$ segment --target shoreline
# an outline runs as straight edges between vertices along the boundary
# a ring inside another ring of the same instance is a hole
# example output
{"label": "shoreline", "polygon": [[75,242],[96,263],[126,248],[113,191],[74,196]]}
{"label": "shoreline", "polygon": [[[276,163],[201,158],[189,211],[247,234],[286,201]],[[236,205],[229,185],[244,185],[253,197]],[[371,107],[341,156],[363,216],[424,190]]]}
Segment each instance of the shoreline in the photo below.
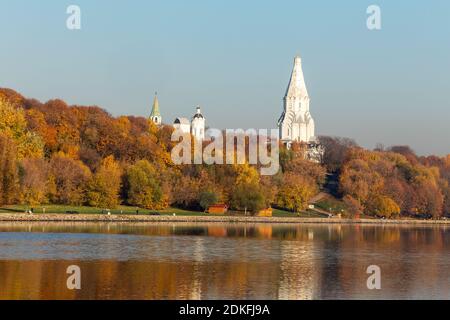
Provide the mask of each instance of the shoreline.
{"label": "shoreline", "polygon": [[0,213],[0,222],[99,222],[103,223],[108,222],[140,222],[144,223],[161,222],[186,223],[249,223],[286,224],[367,224],[390,225],[450,225],[450,220],[423,220],[413,219],[403,220],[395,219],[391,220],[371,219],[354,219],[332,218],[315,218],[293,217],[280,217],[226,216],[181,216],[161,215],[157,216],[145,215],[119,215],[85,214],[70,215],[68,214],[36,214],[32,215],[26,214],[18,214]]}

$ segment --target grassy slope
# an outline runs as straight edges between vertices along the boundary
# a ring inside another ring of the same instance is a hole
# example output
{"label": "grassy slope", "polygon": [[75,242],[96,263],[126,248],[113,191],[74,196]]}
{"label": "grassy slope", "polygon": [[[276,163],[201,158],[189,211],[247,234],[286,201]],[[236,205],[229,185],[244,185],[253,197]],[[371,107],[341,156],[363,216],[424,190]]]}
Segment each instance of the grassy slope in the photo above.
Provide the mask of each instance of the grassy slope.
{"label": "grassy slope", "polygon": [[[35,206],[19,205],[12,206],[5,206],[0,208],[0,212],[6,213],[17,212],[24,212],[32,207],[34,208],[34,213],[43,213],[43,207],[46,213],[65,213],[68,211],[75,211],[81,214],[98,214],[105,213],[105,210],[99,208],[84,206],[72,206],[50,205]],[[169,208],[161,211],[155,210],[150,210],[128,206],[120,206],[110,211],[113,214],[137,214],[137,210],[139,210],[139,214],[152,214],[150,213],[168,214],[172,215],[174,213],[178,215],[193,215],[202,214],[201,212],[197,212],[193,211],[183,210],[175,208]]]}
{"label": "grassy slope", "polygon": [[[334,215],[341,213],[343,218],[349,218],[349,216],[348,209],[346,205],[342,200],[337,198],[330,194],[328,194],[325,198],[319,201],[314,204],[316,208],[332,213]],[[359,217],[365,219],[373,219],[374,217],[363,214]]]}

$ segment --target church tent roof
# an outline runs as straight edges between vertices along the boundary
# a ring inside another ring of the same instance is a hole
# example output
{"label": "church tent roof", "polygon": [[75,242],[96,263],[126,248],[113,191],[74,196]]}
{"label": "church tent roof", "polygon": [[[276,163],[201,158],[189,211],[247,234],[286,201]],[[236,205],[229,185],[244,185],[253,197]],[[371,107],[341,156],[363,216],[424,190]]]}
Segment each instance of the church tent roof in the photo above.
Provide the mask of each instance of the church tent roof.
{"label": "church tent roof", "polygon": [[161,117],[160,111],[159,108],[159,103],[157,95],[157,93],[155,93],[154,101],[153,102],[152,111],[150,117],[154,117],[158,116]]}
{"label": "church tent roof", "polygon": [[302,68],[301,59],[299,56],[296,56],[294,60],[294,65],[290,80],[286,91],[285,97],[296,96],[308,96]]}

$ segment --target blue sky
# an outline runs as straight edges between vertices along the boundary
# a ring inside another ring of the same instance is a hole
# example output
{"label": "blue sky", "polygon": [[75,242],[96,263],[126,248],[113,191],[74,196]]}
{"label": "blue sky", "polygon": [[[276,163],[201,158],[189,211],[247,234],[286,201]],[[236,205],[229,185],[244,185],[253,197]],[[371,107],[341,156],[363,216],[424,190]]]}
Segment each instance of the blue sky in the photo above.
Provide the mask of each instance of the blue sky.
{"label": "blue sky", "polygon": [[[409,144],[420,154],[450,154],[450,1],[443,0],[427,1],[267,1],[208,0],[198,1],[130,1],[84,0],[61,1],[0,0],[0,30],[2,46],[0,52],[0,86],[12,88],[27,96],[43,100],[59,97],[71,104],[99,105],[114,115],[128,114],[149,115],[154,92],[158,91],[164,122],[172,122],[176,116],[192,116],[197,104],[201,105],[209,126],[220,128],[274,128],[282,110],[282,100],[289,78],[294,56],[302,55],[303,66],[318,134],[352,137],[363,146],[371,148],[378,142],[387,146],[395,144]],[[82,12],[82,30],[72,32],[66,28],[66,7],[71,4],[79,5]],[[381,6],[382,31],[369,31],[366,27],[366,9],[371,3]]]}

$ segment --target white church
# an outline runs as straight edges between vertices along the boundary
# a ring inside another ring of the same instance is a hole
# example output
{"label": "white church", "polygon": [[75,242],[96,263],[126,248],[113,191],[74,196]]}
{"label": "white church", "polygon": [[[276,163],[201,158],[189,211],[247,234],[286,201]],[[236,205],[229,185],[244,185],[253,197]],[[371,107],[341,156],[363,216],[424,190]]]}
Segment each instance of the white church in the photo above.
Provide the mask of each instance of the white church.
{"label": "white church", "polygon": [[193,137],[197,140],[202,141],[205,139],[205,128],[206,120],[202,114],[199,105],[196,109],[196,112],[190,120],[186,118],[176,118],[173,124],[174,128],[184,133],[191,133]]}
{"label": "white church", "polygon": [[[286,92],[283,99],[283,111],[281,116],[278,121],[279,135],[279,140],[289,148],[293,142],[305,143],[306,147],[306,158],[312,161],[321,162],[324,151],[323,146],[318,143],[315,134],[315,123],[310,111],[310,100],[306,86],[302,68],[302,62],[300,57],[296,56],[294,60],[294,65]],[[196,112],[191,119],[180,117],[176,118],[173,124],[174,128],[180,130],[184,133],[191,133],[194,138],[201,141],[205,140],[205,132],[206,120],[201,111],[200,107],[196,107]],[[152,111],[149,119],[159,126],[163,123],[159,108],[159,104],[157,94],[155,94]]]}
{"label": "white church", "polygon": [[[191,133],[193,137],[197,140],[202,141],[205,139],[205,132],[206,120],[201,111],[201,109],[199,106],[196,108],[196,112],[190,120],[183,117],[179,117],[174,120],[173,126],[176,130],[180,130],[184,133]],[[158,126],[162,124],[162,117],[160,113],[159,107],[159,103],[158,98],[156,92],[153,103],[152,111],[150,115],[150,120]]]}
{"label": "white church", "polygon": [[323,154],[323,147],[317,141],[315,134],[315,123],[310,111],[310,100],[304,78],[302,67],[302,62],[300,57],[296,56],[294,60],[294,64],[289,83],[283,99],[283,113],[278,121],[279,135],[280,140],[289,148],[293,142],[304,142],[307,146],[307,158],[311,160],[319,162]]}

